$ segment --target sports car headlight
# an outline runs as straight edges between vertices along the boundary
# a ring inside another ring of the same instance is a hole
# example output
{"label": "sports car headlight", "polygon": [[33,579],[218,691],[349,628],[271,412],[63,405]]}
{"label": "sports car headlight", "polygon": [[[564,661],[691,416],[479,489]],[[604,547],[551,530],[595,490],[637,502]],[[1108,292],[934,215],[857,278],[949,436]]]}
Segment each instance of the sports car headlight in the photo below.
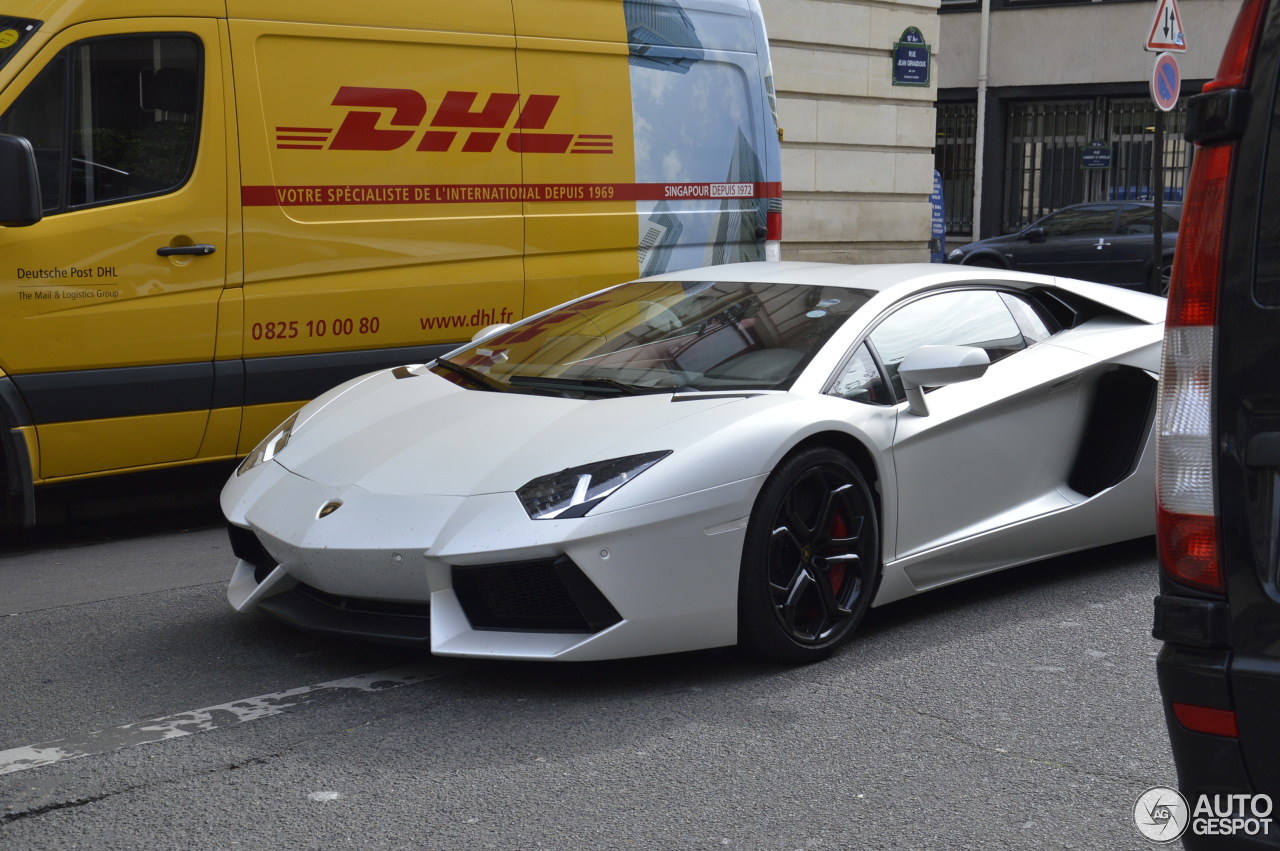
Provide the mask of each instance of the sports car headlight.
{"label": "sports car headlight", "polygon": [[954,248],[948,255],[948,259],[953,259],[962,256],[963,252],[961,248]]}
{"label": "sports car headlight", "polygon": [[531,519],[557,519],[581,517],[621,487],[671,453],[670,449],[613,459],[568,469],[534,479],[515,492]]}
{"label": "sports car headlight", "polygon": [[298,416],[296,412],[282,423],[257,445],[253,451],[245,458],[237,469],[237,476],[242,475],[260,464],[273,459],[287,444]]}

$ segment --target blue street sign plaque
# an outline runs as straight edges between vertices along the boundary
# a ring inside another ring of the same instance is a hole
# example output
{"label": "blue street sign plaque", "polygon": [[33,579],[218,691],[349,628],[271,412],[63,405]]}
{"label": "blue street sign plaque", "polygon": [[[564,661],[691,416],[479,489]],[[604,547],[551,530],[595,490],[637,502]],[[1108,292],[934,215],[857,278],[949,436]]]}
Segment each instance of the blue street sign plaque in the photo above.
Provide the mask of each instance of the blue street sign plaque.
{"label": "blue street sign plaque", "polygon": [[919,29],[915,27],[908,27],[893,48],[893,85],[928,86],[931,81],[931,55],[930,46],[926,44]]}
{"label": "blue street sign plaque", "polygon": [[1088,143],[1082,150],[1081,167],[1085,169],[1110,169],[1112,164],[1112,148],[1106,141],[1095,140]]}

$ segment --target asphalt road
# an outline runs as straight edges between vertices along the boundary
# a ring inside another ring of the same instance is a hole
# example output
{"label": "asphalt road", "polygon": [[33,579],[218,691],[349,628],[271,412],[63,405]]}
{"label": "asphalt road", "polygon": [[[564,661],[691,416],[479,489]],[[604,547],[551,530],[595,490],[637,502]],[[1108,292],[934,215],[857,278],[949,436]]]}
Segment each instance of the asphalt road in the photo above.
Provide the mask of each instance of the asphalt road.
{"label": "asphalt road", "polygon": [[238,615],[224,601],[232,557],[214,511],[198,503],[181,510],[63,522],[35,535],[7,536],[0,551],[0,849],[24,849],[713,849],[1138,849],[1151,847],[1133,827],[1132,806],[1144,789],[1175,780],[1157,697],[1150,623],[1157,568],[1149,539],[1030,565],[872,611],[856,640],[828,662],[804,667],[763,666],[728,650],[605,663],[545,665],[438,659],[303,635],[261,617]]}

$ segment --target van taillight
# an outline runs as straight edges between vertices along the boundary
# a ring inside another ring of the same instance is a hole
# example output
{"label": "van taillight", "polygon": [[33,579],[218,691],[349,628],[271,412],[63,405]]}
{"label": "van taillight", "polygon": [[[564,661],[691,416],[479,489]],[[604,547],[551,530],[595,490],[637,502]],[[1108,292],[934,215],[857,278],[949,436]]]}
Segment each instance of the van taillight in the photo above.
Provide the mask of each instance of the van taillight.
{"label": "van taillight", "polygon": [[1221,592],[1224,588],[1220,564],[1213,474],[1212,417],[1212,359],[1215,341],[1218,285],[1224,232],[1223,221],[1234,146],[1199,147],[1193,164],[1173,269],[1162,358],[1157,443],[1157,537],[1162,568],[1173,580],[1202,589]]}
{"label": "van taillight", "polygon": [[[1197,147],[1186,196],[1170,288],[1161,371],[1156,460],[1157,538],[1162,569],[1173,581],[1221,594],[1225,589],[1220,559],[1218,520],[1214,484],[1212,359],[1215,345],[1219,283],[1222,265],[1226,204],[1235,149],[1234,141]],[[1249,75],[1254,41],[1267,0],[1245,0],[1215,81],[1205,91],[1240,87]]]}
{"label": "van taillight", "polygon": [[769,210],[766,216],[766,228],[765,261],[781,261],[782,215],[780,210]]}
{"label": "van taillight", "polygon": [[1239,12],[1217,72],[1216,78],[1205,85],[1202,90],[1206,92],[1213,90],[1245,86],[1251,68],[1257,37],[1261,30],[1261,23],[1267,4],[1266,0],[1246,0]]}
{"label": "van taillight", "polygon": [[1219,555],[1216,508],[1213,485],[1211,360],[1215,330],[1212,325],[1178,326],[1166,326],[1161,372],[1156,461],[1157,535],[1161,566],[1173,580],[1207,590],[1223,591]]}

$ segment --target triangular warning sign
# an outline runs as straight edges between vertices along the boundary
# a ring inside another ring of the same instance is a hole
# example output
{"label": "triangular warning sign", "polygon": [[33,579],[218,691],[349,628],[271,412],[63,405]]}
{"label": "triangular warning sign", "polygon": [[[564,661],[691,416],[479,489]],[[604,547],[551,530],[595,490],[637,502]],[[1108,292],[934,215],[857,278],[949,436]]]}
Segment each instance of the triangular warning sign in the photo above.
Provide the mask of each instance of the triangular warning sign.
{"label": "triangular warning sign", "polygon": [[1176,0],[1158,0],[1157,9],[1149,35],[1144,46],[1145,51],[1160,52],[1185,53],[1187,48]]}

